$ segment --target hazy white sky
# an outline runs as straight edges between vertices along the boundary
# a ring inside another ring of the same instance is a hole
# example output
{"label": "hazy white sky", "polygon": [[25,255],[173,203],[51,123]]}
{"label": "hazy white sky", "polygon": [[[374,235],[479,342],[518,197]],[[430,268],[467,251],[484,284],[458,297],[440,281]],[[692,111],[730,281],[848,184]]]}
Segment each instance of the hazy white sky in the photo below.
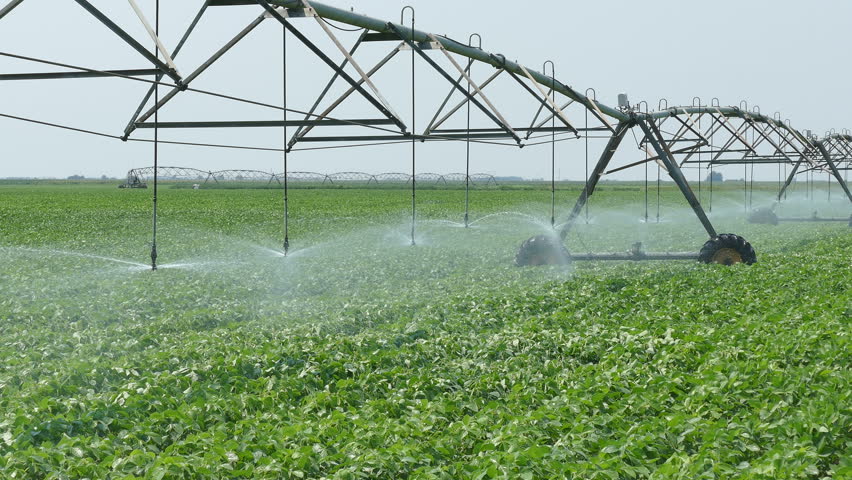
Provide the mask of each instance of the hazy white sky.
{"label": "hazy white sky", "polygon": [[[539,1],[535,2],[415,0],[406,2],[325,0],[324,2],[396,22],[405,3],[415,6],[417,28],[465,41],[473,31],[483,37],[483,48],[539,70],[548,58],[556,63],[556,78],[580,91],[594,86],[599,100],[615,106],[617,93],[626,92],[633,103],[646,99],[655,109],[659,98],[667,98],[670,105],[691,104],[693,97],[719,98],[722,104],[737,105],[743,98],[771,116],[777,110],[797,128],[819,132],[852,127],[852,97],[847,50],[852,39],[852,2],[845,0],[798,1],[766,0]],[[147,68],[146,61],[71,0],[28,0],[0,21],[0,51],[99,69]],[[72,174],[122,176],[130,168],[152,164],[151,146],[82,135],[0,118],[2,149],[0,177],[21,176],[65,177]],[[147,86],[143,83],[111,79],[50,80],[0,83],[0,112],[120,135]],[[275,104],[281,103],[281,26],[268,19],[191,86]],[[328,172],[345,171],[387,172],[409,170],[409,145],[392,145],[344,150],[300,151],[291,155],[291,170]],[[176,62],[184,76],[262,12],[258,6],[211,8]],[[241,168],[281,171],[281,153],[162,146],[159,163],[210,170]],[[550,147],[511,148],[474,144],[470,170],[501,175],[549,176]],[[162,111],[160,121],[192,120],[277,119],[280,112],[184,92]],[[331,72],[291,37],[288,44],[288,96],[291,108],[307,109]],[[160,138],[273,147],[282,146],[282,129],[164,131]],[[408,52],[398,56],[375,81],[403,118],[410,118]],[[418,146],[418,172],[463,172],[465,149],[461,142]],[[171,51],[200,5],[200,0],[161,0],[161,33],[166,47]],[[425,124],[448,90],[446,84],[421,62],[417,66],[418,129]],[[559,142],[556,154],[560,178],[583,179],[584,170],[583,141]],[[152,43],[126,1],[92,0],[147,47]],[[491,97],[506,116],[524,119],[531,102],[495,90]],[[57,69],[0,57],[0,73],[53,71]],[[313,21],[302,19],[295,23],[339,62],[332,45]],[[363,65],[370,66],[391,47],[372,44],[359,53]],[[337,114],[352,117],[371,115],[369,108],[355,101]],[[616,161],[636,160],[637,150],[625,144]],[[490,67],[477,65],[472,75],[481,80],[492,72]],[[152,20],[154,0],[137,0]],[[334,31],[348,47],[354,42],[355,34]],[[602,141],[592,141],[590,155],[593,162],[602,148]],[[643,170],[635,168],[614,178],[639,178]],[[762,168],[761,177],[775,179],[775,166]],[[726,176],[742,175],[733,166]],[[150,137],[150,130],[134,136]],[[582,116],[571,119],[582,125]]]}

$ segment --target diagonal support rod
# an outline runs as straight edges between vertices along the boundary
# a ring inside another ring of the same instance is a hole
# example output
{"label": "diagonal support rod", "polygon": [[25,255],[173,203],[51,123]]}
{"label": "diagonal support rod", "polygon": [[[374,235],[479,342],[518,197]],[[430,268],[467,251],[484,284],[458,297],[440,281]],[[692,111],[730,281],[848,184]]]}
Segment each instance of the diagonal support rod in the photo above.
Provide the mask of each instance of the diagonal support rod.
{"label": "diagonal support rod", "polygon": [[[513,137],[518,144],[521,140],[514,131],[492,112],[480,102],[464,88],[460,84],[455,82],[453,78],[413,42],[406,38],[404,34],[392,23],[388,23],[387,27],[392,30],[411,48],[420,55],[423,59],[449,82],[493,121]],[[479,87],[470,80],[469,80],[476,91],[483,95]],[[462,71],[461,67],[457,67]]]}
{"label": "diagonal support rod", "polygon": [[[468,74],[456,61],[450,54],[440,43],[434,35],[430,34],[430,38],[435,44],[439,45],[439,49],[467,82],[467,84],[479,93],[479,95],[499,120],[498,125],[508,133],[520,144],[521,140],[509,124],[481,90],[479,86],[472,80]],[[455,81],[454,85],[459,91],[463,91],[469,98],[470,94],[466,89],[462,89],[459,83]],[[441,69],[438,69],[448,81],[453,82],[452,78]],[[419,47],[417,52],[427,60],[431,60]],[[437,64],[430,62],[436,68]],[[413,42],[411,44],[413,49]]]}
{"label": "diagonal support rod", "polygon": [[[173,58],[176,58],[191,34],[194,30],[209,6],[209,0],[205,0],[199,10],[175,48],[173,52]],[[126,140],[135,124],[142,110],[154,93],[155,85],[151,86],[141,101],[125,128],[125,133],[123,139]],[[163,75],[159,74],[155,80],[161,81]]]}
{"label": "diagonal support rod", "polygon": [[[265,15],[260,15],[222,47],[218,50],[200,66],[187,76],[183,84],[183,87],[187,86],[205,71],[213,64],[253,30],[265,19]],[[143,114],[130,123],[125,130],[124,138],[127,138],[135,129],[135,123],[145,121],[172,99],[182,90],[182,86],[178,86],[170,91],[165,95],[152,107]],[[147,99],[143,104],[147,102]]]}
{"label": "diagonal support rod", "polygon": [[159,37],[152,28],[139,7],[134,0],[128,0],[129,3],[151,38],[155,43],[156,48],[163,56],[170,68],[176,72],[178,70],[171,56],[162,43]]}
{"label": "diagonal support rod", "polygon": [[24,0],[11,0],[8,4],[1,9],[0,10],[0,20],[4,17],[9,13],[15,8],[21,4]]}
{"label": "diagonal support rod", "polygon": [[717,233],[705,213],[700,203],[691,189],[679,166],[676,163],[667,147],[659,130],[653,121],[646,118],[638,119],[638,124],[652,145],[657,154],[665,165],[671,178],[673,179],[692,208],[694,212],[711,238],[717,237]]}
{"label": "diagonal support rod", "polygon": [[176,70],[166,64],[149,51],[136,40],[86,0],[75,0],[77,3],[108,28],[144,57],[167,75],[174,80],[176,84],[182,85],[182,81],[181,77]]}
{"label": "diagonal support rod", "polygon": [[256,0],[258,4],[264,8],[270,15],[280,23],[302,43],[332,69],[339,72],[341,78],[342,78],[353,87],[384,115],[393,120],[399,129],[404,132],[408,129],[399,119],[380,102],[366,91],[359,83],[343,70],[338,70],[337,64],[298,30],[291,25],[280,13],[265,0]]}
{"label": "diagonal support rod", "polygon": [[[329,91],[339,76],[339,72],[335,71],[331,78],[305,115],[304,120],[309,120]],[[345,68],[349,61],[348,58],[352,56],[360,46],[364,40],[367,31],[364,30],[348,53],[347,57],[339,64],[339,70]],[[298,127],[293,136],[293,138],[299,137],[304,127]]]}
{"label": "diagonal support rod", "polygon": [[[369,77],[355,60],[351,54],[347,51],[326,24],[320,17],[314,17],[317,22],[344,56],[347,62],[357,71],[363,82],[371,89],[375,96],[397,121],[401,124],[402,122],[399,116],[392,108],[390,104],[384,97]],[[301,0],[306,6],[310,5],[308,0]]]}
{"label": "diagonal support rod", "polygon": [[[460,109],[468,103],[468,97],[466,97],[460,101],[437,121],[433,122],[428,128],[428,133],[436,130]],[[489,84],[495,80],[499,75],[506,70],[498,69],[479,85],[481,92]],[[471,96],[476,96],[479,94],[475,91],[471,92]],[[451,88],[451,92],[455,91],[455,87],[454,84]],[[460,83],[463,78],[460,75],[458,82]]]}
{"label": "diagonal support rod", "polygon": [[816,142],[817,147],[823,155],[824,159],[825,159],[831,173],[839,183],[846,194],[848,199],[852,202],[852,194],[842,176],[838,170],[836,166],[832,160],[828,152],[821,141]]}
{"label": "diagonal support rod", "polygon": [[[355,87],[350,87],[347,91],[342,94],[323,111],[319,114],[315,115],[316,119],[325,119],[331,112],[356,91]],[[398,54],[403,43],[401,43],[390,52],[370,70],[367,72],[367,76],[372,76]],[[294,134],[288,143],[288,148],[292,148],[295,144],[303,139],[313,128],[313,126],[308,126],[299,134]],[[359,85],[364,81],[358,81]]]}

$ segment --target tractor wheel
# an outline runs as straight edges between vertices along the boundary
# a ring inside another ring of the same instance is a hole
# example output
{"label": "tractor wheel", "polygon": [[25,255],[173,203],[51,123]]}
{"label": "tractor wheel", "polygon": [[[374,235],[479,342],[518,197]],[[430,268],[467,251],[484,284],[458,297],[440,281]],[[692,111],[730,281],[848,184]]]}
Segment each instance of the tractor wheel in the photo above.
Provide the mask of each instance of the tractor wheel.
{"label": "tractor wheel", "polygon": [[752,246],[743,238],[734,234],[721,234],[709,240],[704,244],[699,254],[699,261],[706,263],[714,263],[726,265],[732,265],[738,263],[753,264],[757,261],[755,252]]}
{"label": "tractor wheel", "polygon": [[515,266],[563,265],[570,263],[570,255],[568,251],[559,239],[545,235],[538,235],[524,241],[520,247],[515,257]]}
{"label": "tractor wheel", "polygon": [[749,223],[762,224],[778,225],[779,221],[778,216],[771,210],[773,209],[766,207],[768,208],[761,208],[753,210],[747,219]]}

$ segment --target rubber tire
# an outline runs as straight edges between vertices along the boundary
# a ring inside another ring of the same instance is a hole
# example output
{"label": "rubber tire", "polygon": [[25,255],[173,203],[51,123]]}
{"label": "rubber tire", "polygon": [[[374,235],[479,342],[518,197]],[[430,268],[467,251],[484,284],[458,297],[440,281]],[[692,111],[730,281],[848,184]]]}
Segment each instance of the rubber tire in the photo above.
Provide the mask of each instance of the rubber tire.
{"label": "rubber tire", "polygon": [[567,249],[559,239],[546,235],[538,235],[524,241],[518,250],[514,260],[516,266],[566,265],[570,263],[570,255]]}
{"label": "rubber tire", "polygon": [[758,224],[763,224],[778,225],[779,221],[778,216],[769,208],[760,208],[752,211],[747,219],[749,223]]}
{"label": "rubber tire", "polygon": [[741,256],[743,264],[751,265],[757,262],[756,254],[751,244],[742,237],[734,234],[721,234],[716,237],[709,240],[702,247],[699,254],[699,261],[703,263],[713,263],[713,257],[720,249],[733,249]]}

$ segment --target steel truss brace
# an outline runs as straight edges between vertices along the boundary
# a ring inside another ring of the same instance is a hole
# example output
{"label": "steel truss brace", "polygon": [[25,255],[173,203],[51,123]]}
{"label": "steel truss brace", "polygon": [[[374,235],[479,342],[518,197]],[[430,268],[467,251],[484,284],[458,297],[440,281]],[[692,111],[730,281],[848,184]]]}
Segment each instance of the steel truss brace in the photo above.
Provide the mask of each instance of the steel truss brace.
{"label": "steel truss brace", "polygon": [[155,112],[161,108],[183,90],[214,63],[226,53],[235,45],[252,31],[265,19],[265,15],[260,15],[246,27],[185,78],[183,85],[174,88],[162,97],[158,103],[134,120],[132,119],[124,133],[125,140],[135,129],[135,123],[143,122],[152,116]]}
{"label": "steel truss brace", "polygon": [[831,173],[839,183],[846,194],[848,199],[852,202],[852,194],[849,189],[848,186],[841,175],[834,163],[831,159],[829,153],[821,142],[815,142],[818,148],[822,154],[829,168]]}
{"label": "steel truss brace", "polygon": [[[456,61],[449,52],[446,51],[434,35],[430,34],[429,36],[438,48],[465,79],[468,83],[475,91],[479,92],[479,95],[499,120],[498,124],[503,128],[520,144],[521,140],[509,124],[487,97],[477,84],[472,80],[468,74]],[[455,87],[471,99],[470,93],[460,87],[459,82],[454,82]],[[441,69],[439,69],[448,81],[453,82],[452,78]],[[428,60],[431,60],[421,49],[419,54]],[[430,62],[435,68],[438,65]]]}
{"label": "steel truss brace", "polygon": [[[766,129],[758,127],[757,123],[751,118],[748,115],[745,120],[750,123],[753,129],[774,148],[777,153],[781,155],[791,164],[796,164],[783,149],[780,145],[770,138],[770,133],[767,133]],[[800,156],[804,158],[804,154],[800,152],[796,149]],[[769,124],[765,124],[771,128],[772,128]]]}
{"label": "steel truss brace", "polygon": [[[455,87],[451,86],[446,96],[439,107],[436,111],[423,133],[424,135],[428,135],[432,131],[432,127],[435,122],[452,97],[453,93],[455,93]],[[469,74],[471,68],[473,64],[473,59],[468,59],[467,65],[465,68],[465,72]],[[464,78],[463,74],[458,76],[454,83],[460,83]],[[468,89],[469,92],[469,86]]]}
{"label": "steel truss brace", "polygon": [[[439,109],[432,121],[427,128],[426,131],[430,133],[437,130],[438,128],[460,109],[465,105],[468,100],[466,96],[466,98],[457,103],[454,107],[448,110],[446,114],[436,121],[435,119],[442,110],[443,109]],[[485,87],[496,79],[505,70],[498,68],[495,72],[479,85],[479,91],[483,91]],[[464,77],[460,76],[458,80],[450,88],[450,92],[447,97],[447,101],[455,90],[455,84],[459,84]],[[470,94],[473,96],[477,96],[478,92],[475,91]]]}
{"label": "steel truss brace", "polygon": [[136,40],[86,0],[74,0],[98,20],[159,69],[175,81],[176,85],[182,85],[183,82],[181,77],[178,73],[175,68],[164,63]]}
{"label": "steel truss brace", "polygon": [[[456,61],[452,56],[441,44],[434,35],[429,34],[430,39],[437,45],[440,50],[468,83],[479,95],[492,111],[494,115],[488,115],[502,128],[520,145],[522,141],[509,124],[497,109],[486,96],[479,86],[471,78],[468,74]],[[423,50],[418,47],[418,53],[450,82],[471,101],[476,105],[477,102],[466,89],[461,88],[459,82],[454,82],[452,78],[432,60],[428,56]],[[414,48],[414,42],[407,41],[408,44]],[[489,112],[483,109],[485,113]]]}
{"label": "steel truss brace", "polygon": [[8,74],[0,74],[0,81],[29,80],[57,79],[74,78],[93,78],[104,77],[127,76],[154,76],[160,74],[160,70],[154,69],[132,69],[130,70],[83,71],[73,72],[24,73]]}
{"label": "steel truss brace", "polygon": [[[194,30],[209,6],[209,0],[205,0],[198,12],[173,51],[173,58],[176,58],[191,34]],[[157,85],[153,83],[148,90],[125,128],[124,138],[125,140],[134,127],[137,119],[142,110],[154,93]],[[160,81],[163,75],[159,74],[155,80]]]}
{"label": "steel truss brace", "polygon": [[322,51],[319,47],[314,44],[297,29],[290,24],[280,13],[265,0],[256,0],[256,2],[266,10],[272,18],[276,20],[318,57],[331,68],[339,73],[340,77],[352,86],[386,117],[393,120],[396,125],[401,131],[405,132],[407,128],[404,123],[379,101],[371,95],[355,80],[347,73],[343,70],[339,70],[337,64]]}
{"label": "steel truss brace", "polygon": [[273,127],[296,126],[294,127],[317,126],[337,126],[360,125],[385,125],[394,123],[389,119],[353,119],[349,120],[341,119],[326,119],[322,120],[286,120],[238,121],[197,121],[175,122],[143,123],[137,123],[136,128],[164,128],[171,129],[194,128],[232,128]]}
{"label": "steel truss brace", "polygon": [[[553,115],[554,115],[579,138],[579,132],[570,122],[559,107],[555,103],[550,95],[544,91],[529,73],[525,67],[521,66],[521,69],[524,74],[533,84],[541,95],[540,96],[534,91],[514,73],[508,72],[513,79],[518,83],[545,108]],[[550,91],[553,91],[552,86]]]}
{"label": "steel truss brace", "polygon": [[[325,118],[338,106],[356,91],[355,87],[351,87],[339,97],[335,101],[321,113],[315,116],[320,119]],[[397,47],[392,50],[370,70],[366,72],[366,76],[370,77],[378,71],[400,52],[399,47],[405,44],[401,43]],[[288,143],[288,148],[292,148],[296,143],[305,139],[305,137],[314,127],[308,126],[300,133],[297,131],[293,136]],[[313,113],[314,110],[319,104],[339,74],[336,70],[334,75],[324,91],[317,100],[309,113]],[[363,80],[359,80],[358,85],[363,84]],[[346,59],[340,68],[345,67]],[[354,53],[355,47],[352,48]]]}
{"label": "steel truss brace", "polygon": [[177,73],[178,70],[171,56],[165,48],[160,39],[145,17],[143,13],[134,0],[128,0],[132,8],[148,33],[151,38],[155,43],[157,50],[162,54],[170,68]]}
{"label": "steel truss brace", "polygon": [[707,232],[712,239],[718,235],[705,213],[699,201],[690,187],[680,168],[674,160],[670,151],[658,129],[655,122],[644,119],[639,119],[638,124],[648,138],[657,154],[666,166],[670,176],[678,186]]}
{"label": "steel truss brace", "polygon": [[749,126],[746,122],[736,128],[733,128],[730,121],[717,109],[719,114],[718,118],[721,124],[731,135],[731,136],[719,150],[715,157],[710,159],[710,164],[714,163],[726,152],[730,151],[730,147],[736,141],[738,141],[749,150],[745,154],[750,153],[756,155],[757,153],[754,146],[752,145],[744,138],[740,135],[746,133],[742,131]]}
{"label": "steel truss brace", "polygon": [[[534,132],[535,133],[540,128],[542,127],[549,121],[556,116],[552,113],[545,118],[537,124],[535,123],[543,110],[545,109],[544,104],[540,104],[538,109],[530,124],[529,128],[526,129],[527,133],[524,140],[528,140]],[[570,100],[559,108],[560,110],[564,110],[574,102],[574,100]],[[525,130],[523,129],[516,129],[519,130]],[[582,130],[588,130],[587,128]]]}
{"label": "steel truss brace", "polygon": [[0,10],[0,20],[4,17],[9,13],[15,8],[21,4],[24,0],[11,0],[8,4],[1,9]]}
{"label": "steel truss brace", "polygon": [[[324,98],[325,96],[330,90],[339,75],[337,70],[336,70],[326,85],[304,117],[304,120],[309,120]],[[349,51],[347,56],[341,63],[338,68],[341,70],[348,64],[348,58],[352,56],[364,40],[367,31],[363,31],[353,46]],[[299,127],[293,135],[294,139],[300,135],[304,127]]]}
{"label": "steel truss brace", "polygon": [[[433,60],[414,42],[406,38],[400,29],[392,23],[388,23],[387,27],[396,33],[400,39],[416,52],[433,68],[493,121],[513,137],[519,145],[522,141],[497,111],[486,97],[477,84],[473,82],[467,74],[443,48],[440,48],[469,83],[474,88],[493,111],[493,112],[487,108],[457,82],[443,69]],[[438,42],[436,38],[430,35],[431,40]]]}
{"label": "steel truss brace", "polygon": [[[317,22],[344,56],[348,63],[352,65],[358,73],[364,83],[366,83],[386,109],[396,121],[397,125],[402,125],[403,123],[398,114],[394,112],[388,101],[385,99],[379,90],[373,83],[360,66],[344,47],[322,19],[315,16]],[[308,0],[301,0],[306,8],[311,8]]]}

